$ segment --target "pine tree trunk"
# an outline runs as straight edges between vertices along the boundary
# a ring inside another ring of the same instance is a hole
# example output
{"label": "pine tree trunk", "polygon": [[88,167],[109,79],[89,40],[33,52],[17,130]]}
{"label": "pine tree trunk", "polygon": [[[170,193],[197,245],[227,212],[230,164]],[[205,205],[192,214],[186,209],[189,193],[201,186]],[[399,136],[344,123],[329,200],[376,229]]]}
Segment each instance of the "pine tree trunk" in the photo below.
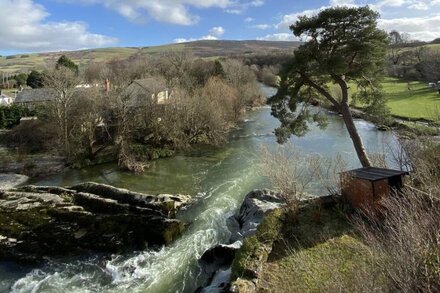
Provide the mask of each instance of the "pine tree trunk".
{"label": "pine tree trunk", "polygon": [[369,159],[365,149],[361,138],[354,123],[348,104],[345,102],[340,102],[340,110],[347,129],[351,138],[356,151],[358,157],[363,167],[371,167],[371,163]]}

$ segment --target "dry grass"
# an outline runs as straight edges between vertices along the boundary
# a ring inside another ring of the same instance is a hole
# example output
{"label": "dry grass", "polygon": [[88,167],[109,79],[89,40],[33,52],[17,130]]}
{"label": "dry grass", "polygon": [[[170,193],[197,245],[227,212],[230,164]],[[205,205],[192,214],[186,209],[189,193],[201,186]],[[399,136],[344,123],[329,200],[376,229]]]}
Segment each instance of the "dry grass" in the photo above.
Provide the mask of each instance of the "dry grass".
{"label": "dry grass", "polygon": [[377,213],[367,213],[354,219],[354,224],[366,245],[370,248],[373,254],[372,258],[374,271],[380,273],[386,281],[384,291],[397,292],[437,292],[440,288],[440,202],[432,201],[423,194],[407,193],[403,196],[392,197],[382,201],[383,213],[381,217],[377,217]]}

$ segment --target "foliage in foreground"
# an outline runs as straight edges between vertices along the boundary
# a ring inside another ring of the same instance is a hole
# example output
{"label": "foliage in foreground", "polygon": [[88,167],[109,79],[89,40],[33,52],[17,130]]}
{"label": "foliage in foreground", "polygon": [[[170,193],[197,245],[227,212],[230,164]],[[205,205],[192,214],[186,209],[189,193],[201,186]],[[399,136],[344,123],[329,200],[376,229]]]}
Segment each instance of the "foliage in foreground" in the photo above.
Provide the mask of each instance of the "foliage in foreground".
{"label": "foliage in foreground", "polygon": [[[396,196],[382,201],[382,212],[379,217],[377,212],[353,215],[347,214],[337,207],[331,210],[318,206],[309,205],[299,209],[295,218],[284,217],[282,229],[263,269],[264,273],[260,280],[259,290],[270,292],[437,292],[440,288],[440,183],[439,163],[440,146],[436,143],[420,140],[414,141],[401,141],[402,150],[393,154],[395,162],[403,168],[411,168],[412,174],[403,196]],[[254,247],[258,247],[258,243],[252,242]],[[285,161],[280,164],[291,164]]]}

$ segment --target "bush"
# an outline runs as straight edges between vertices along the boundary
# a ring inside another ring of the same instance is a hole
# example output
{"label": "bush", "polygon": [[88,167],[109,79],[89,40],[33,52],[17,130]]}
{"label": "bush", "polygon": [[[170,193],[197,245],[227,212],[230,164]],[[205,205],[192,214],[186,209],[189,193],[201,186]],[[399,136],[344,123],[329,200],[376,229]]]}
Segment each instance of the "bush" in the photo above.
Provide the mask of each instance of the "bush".
{"label": "bush", "polygon": [[37,114],[35,110],[31,110],[23,106],[22,106],[14,104],[10,106],[0,106],[0,128],[7,128],[9,129],[19,124],[22,117],[33,116]]}
{"label": "bush", "polygon": [[363,214],[364,218],[356,218],[354,222],[359,233],[372,252],[374,269],[386,278],[387,288],[381,288],[385,291],[394,292],[436,292],[440,287],[440,204],[438,200],[433,200],[421,193],[407,191],[403,197],[392,197],[382,201],[383,211],[381,218],[374,212]]}
{"label": "bush", "polygon": [[13,128],[11,132],[8,135],[8,144],[19,148],[19,150],[25,153],[32,153],[45,152],[50,150],[55,147],[55,140],[56,134],[53,128],[41,121],[37,120],[33,120],[31,121],[27,121]]}

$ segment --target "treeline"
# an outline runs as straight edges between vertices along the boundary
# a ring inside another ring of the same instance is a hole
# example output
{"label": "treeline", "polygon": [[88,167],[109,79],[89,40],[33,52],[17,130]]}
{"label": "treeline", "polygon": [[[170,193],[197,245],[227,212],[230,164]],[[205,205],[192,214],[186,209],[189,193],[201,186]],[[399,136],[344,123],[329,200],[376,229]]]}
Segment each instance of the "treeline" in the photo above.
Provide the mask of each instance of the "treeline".
{"label": "treeline", "polygon": [[230,128],[241,119],[247,107],[257,106],[264,103],[256,78],[250,67],[237,60],[209,61],[194,58],[190,53],[167,53],[157,58],[142,58],[104,63],[93,63],[81,72],[69,62],[59,64],[53,69],[43,73],[43,86],[50,89],[53,95],[53,100],[47,103],[35,113],[40,118],[20,124],[11,131],[9,142],[25,152],[45,152],[52,151],[64,155],[72,162],[88,160],[93,161],[102,151],[112,149],[117,157],[121,166],[131,170],[142,171],[146,159],[170,154],[174,150],[187,148],[194,144],[204,144],[219,145],[226,142]]}
{"label": "treeline", "polygon": [[[388,55],[388,74],[393,77],[400,78],[408,81],[417,80],[428,82],[435,82],[440,81],[440,50],[434,46],[429,46],[425,43],[410,40],[407,36],[396,31],[389,32],[390,43]],[[435,44],[438,40],[434,40],[431,44]]]}

